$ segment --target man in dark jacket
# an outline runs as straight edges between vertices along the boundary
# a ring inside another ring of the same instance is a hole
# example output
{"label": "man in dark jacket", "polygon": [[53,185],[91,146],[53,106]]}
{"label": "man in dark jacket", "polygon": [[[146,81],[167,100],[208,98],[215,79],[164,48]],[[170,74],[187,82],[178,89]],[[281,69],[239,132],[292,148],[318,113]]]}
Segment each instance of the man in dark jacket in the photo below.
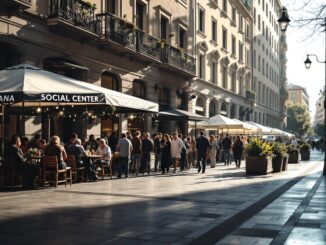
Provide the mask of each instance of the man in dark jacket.
{"label": "man in dark jacket", "polygon": [[36,166],[31,164],[28,164],[26,159],[24,158],[23,153],[20,148],[21,144],[20,137],[16,135],[13,135],[11,139],[9,146],[6,149],[5,154],[5,158],[9,159],[10,157],[13,162],[13,168],[18,170],[22,177],[22,181],[23,187],[32,188],[36,187],[35,180],[38,170]]}
{"label": "man in dark jacket", "polygon": [[202,169],[202,173],[205,173],[206,165],[206,161],[207,153],[209,149],[210,145],[209,140],[204,136],[204,132],[200,132],[200,136],[196,141],[196,147],[198,155],[198,160],[197,165],[199,174]]}
{"label": "man in dark jacket", "polygon": [[229,165],[231,163],[230,158],[230,152],[232,144],[232,142],[227,133],[226,136],[223,138],[222,143],[223,153],[224,161],[225,165]]}
{"label": "man in dark jacket", "polygon": [[142,141],[142,157],[140,171],[138,171],[144,174],[147,171],[149,175],[150,171],[150,155],[154,148],[153,143],[150,139],[150,135],[149,133],[145,133],[144,135],[144,139]]}

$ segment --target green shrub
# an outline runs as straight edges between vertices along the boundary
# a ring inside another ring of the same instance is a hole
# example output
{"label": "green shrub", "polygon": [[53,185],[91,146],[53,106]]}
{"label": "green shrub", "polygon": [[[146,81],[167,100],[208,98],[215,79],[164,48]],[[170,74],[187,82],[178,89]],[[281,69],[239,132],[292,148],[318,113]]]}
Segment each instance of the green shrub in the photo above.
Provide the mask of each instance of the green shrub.
{"label": "green shrub", "polygon": [[304,143],[300,145],[300,150],[303,151],[309,151],[311,148],[310,144],[306,143]]}
{"label": "green shrub", "polygon": [[286,156],[287,150],[286,145],[282,143],[274,142],[272,145],[272,151],[274,156],[277,157],[282,157]]}
{"label": "green shrub", "polygon": [[248,156],[255,157],[271,157],[273,154],[271,145],[265,142],[264,142],[260,139],[253,139],[246,147],[246,152]]}

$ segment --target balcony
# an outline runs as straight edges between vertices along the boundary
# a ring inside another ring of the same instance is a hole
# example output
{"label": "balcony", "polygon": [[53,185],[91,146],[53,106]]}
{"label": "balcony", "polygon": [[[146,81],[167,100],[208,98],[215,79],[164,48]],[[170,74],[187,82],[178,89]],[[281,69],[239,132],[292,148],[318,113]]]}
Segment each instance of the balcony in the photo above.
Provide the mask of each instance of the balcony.
{"label": "balcony", "polygon": [[100,46],[104,47],[108,47],[112,50],[114,50],[119,53],[128,52],[127,48],[131,51],[136,51],[136,35],[135,26],[131,23],[125,21],[125,20],[121,19],[110,13],[96,14],[97,26],[97,34],[101,37]]}
{"label": "balcony", "polygon": [[168,69],[166,70],[174,71],[178,73],[182,73],[188,77],[194,77],[196,72],[196,62],[195,58],[184,52],[180,49],[166,44],[163,49],[162,52],[162,56],[163,68]]}
{"label": "balcony", "polygon": [[96,26],[95,17],[95,12],[96,6],[81,0],[72,0],[68,1],[64,0],[49,0],[50,12],[47,21],[47,23],[51,30],[55,32],[58,32],[69,37],[74,37],[79,39],[90,38],[98,37],[95,31]]}
{"label": "balcony", "polygon": [[14,10],[18,9],[16,8],[25,9],[30,8],[32,5],[32,0],[1,0],[1,5],[4,7]]}
{"label": "balcony", "polygon": [[144,31],[137,30],[136,34],[137,38],[137,51],[144,57],[139,57],[146,59],[147,56],[149,59],[153,59],[159,62],[160,62],[161,58],[161,50],[160,43],[159,39],[156,38],[148,34],[143,32]]}
{"label": "balcony", "polygon": [[283,100],[287,100],[289,96],[289,95],[286,89],[285,88],[281,88],[280,91],[280,95]]}
{"label": "balcony", "polygon": [[255,94],[256,96],[255,92],[248,90],[246,90],[246,98],[247,102],[251,104],[255,103]]}

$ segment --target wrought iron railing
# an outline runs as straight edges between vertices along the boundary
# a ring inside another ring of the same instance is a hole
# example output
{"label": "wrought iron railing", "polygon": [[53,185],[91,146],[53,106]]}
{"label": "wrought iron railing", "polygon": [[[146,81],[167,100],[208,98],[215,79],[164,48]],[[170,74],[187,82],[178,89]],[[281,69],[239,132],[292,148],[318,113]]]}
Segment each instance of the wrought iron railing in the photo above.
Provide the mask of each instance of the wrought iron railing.
{"label": "wrought iron railing", "polygon": [[48,18],[54,18],[52,17],[62,18],[68,21],[77,26],[83,27],[95,32],[95,7],[81,0],[50,0],[50,12]]}
{"label": "wrought iron railing", "polygon": [[160,59],[161,52],[160,45],[160,40],[148,34],[143,32],[144,31],[137,30],[136,35],[137,33],[137,51],[151,56],[155,58]]}
{"label": "wrought iron railing", "polygon": [[186,53],[182,50],[180,49],[166,44],[162,53],[162,62],[163,62],[179,67],[179,68],[187,70],[188,72],[195,73],[196,67],[196,62],[195,58]]}
{"label": "wrought iron railing", "polygon": [[97,32],[100,36],[110,40],[112,41],[131,48],[136,49],[136,32],[135,27],[133,24],[126,21],[117,17],[110,13],[101,13],[103,14],[98,14],[96,15],[97,23]]}

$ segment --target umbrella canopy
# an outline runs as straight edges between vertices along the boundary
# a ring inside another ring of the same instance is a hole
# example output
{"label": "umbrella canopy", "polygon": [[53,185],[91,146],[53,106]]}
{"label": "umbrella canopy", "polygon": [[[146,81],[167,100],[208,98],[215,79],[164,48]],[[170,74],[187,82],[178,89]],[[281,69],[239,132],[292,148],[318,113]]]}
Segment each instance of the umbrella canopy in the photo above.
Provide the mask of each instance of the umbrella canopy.
{"label": "umbrella canopy", "polygon": [[210,129],[243,129],[244,127],[245,126],[241,123],[227,117],[226,117],[219,114],[208,119],[210,120],[206,121],[201,121],[197,123],[197,125],[199,128]]}
{"label": "umbrella canopy", "polygon": [[96,105],[100,104],[113,106],[117,108],[122,112],[135,111],[158,112],[158,104],[135,97],[85,82],[66,77],[61,75],[46,71],[28,64],[21,64],[0,71],[0,104],[7,105],[41,106],[62,105]]}
{"label": "umbrella canopy", "polygon": [[273,129],[273,128],[268,127],[254,122],[252,121],[248,121],[245,123],[248,123],[257,127],[257,133],[263,135],[275,135],[280,134],[274,130]]}
{"label": "umbrella canopy", "polygon": [[235,121],[243,124],[243,128],[245,133],[256,133],[258,131],[258,127],[254,125],[247,122],[244,122],[238,119],[234,118],[232,119]]}
{"label": "umbrella canopy", "polygon": [[28,64],[23,64],[15,66],[0,71],[0,103],[10,105],[21,105],[23,101],[25,106],[48,105],[94,104],[110,104],[104,93],[97,90],[88,88],[81,82],[77,80],[46,71]]}

